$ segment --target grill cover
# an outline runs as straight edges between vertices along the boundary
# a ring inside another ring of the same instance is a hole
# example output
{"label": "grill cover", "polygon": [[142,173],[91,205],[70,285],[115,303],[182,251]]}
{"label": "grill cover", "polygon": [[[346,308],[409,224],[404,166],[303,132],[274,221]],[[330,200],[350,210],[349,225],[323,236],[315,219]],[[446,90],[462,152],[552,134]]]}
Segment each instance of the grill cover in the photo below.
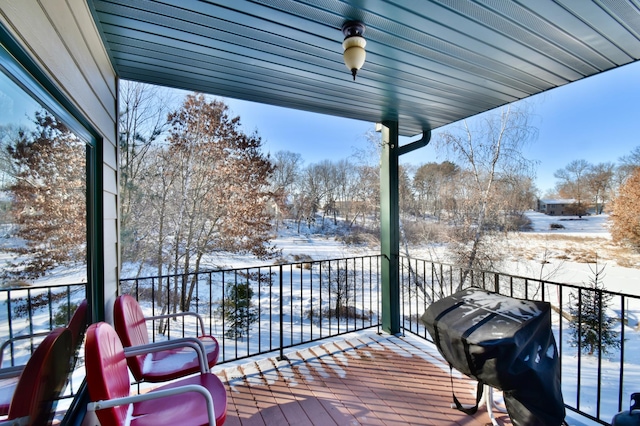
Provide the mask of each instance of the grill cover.
{"label": "grill cover", "polygon": [[551,306],[545,302],[519,300],[476,288],[469,288],[433,303],[422,316],[422,320],[445,359],[457,370],[483,383],[503,391],[506,408],[513,424],[519,426],[546,426],[561,425],[566,414],[561,391],[559,358],[551,328]]}

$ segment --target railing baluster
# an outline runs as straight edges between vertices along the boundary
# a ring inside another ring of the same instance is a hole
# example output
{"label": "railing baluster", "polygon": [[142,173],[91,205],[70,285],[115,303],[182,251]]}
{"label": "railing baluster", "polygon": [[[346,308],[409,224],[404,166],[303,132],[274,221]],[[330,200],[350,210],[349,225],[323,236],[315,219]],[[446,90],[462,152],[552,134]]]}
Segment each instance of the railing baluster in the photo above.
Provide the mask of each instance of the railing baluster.
{"label": "railing baluster", "polygon": [[[595,289],[596,294],[598,297],[598,314],[599,318],[598,325],[598,347],[597,370],[597,376],[598,378],[602,377],[602,352],[603,348],[602,341],[602,322],[604,318],[603,309],[602,297],[603,297],[602,291]],[[596,417],[600,419],[601,405],[601,393],[602,389],[601,384],[601,380],[597,380],[596,407]]]}
{"label": "railing baluster", "polygon": [[[311,339],[312,341],[313,339],[313,320],[314,316],[313,307],[313,266],[311,267],[311,271],[309,274],[309,300],[311,300],[311,303],[309,303],[309,308],[311,312],[309,316],[309,317],[311,321],[309,321],[309,328]],[[302,274],[302,270],[300,270],[300,274]],[[302,279],[300,279],[300,282],[302,282]]]}
{"label": "railing baluster", "polygon": [[619,383],[618,406],[618,412],[623,411],[624,384],[624,362],[625,344],[624,346],[625,338],[625,329],[627,322],[625,319],[625,295],[620,295],[621,301],[621,322],[620,345],[620,360]]}
{"label": "railing baluster", "polygon": [[583,298],[582,297],[582,290],[580,287],[578,290],[578,339],[577,370],[577,393],[576,406],[579,411],[580,409],[580,400],[581,378],[582,374],[581,365],[581,361],[582,347],[581,343],[582,339],[582,308],[581,306]]}
{"label": "railing baluster", "polygon": [[284,349],[284,317],[283,308],[284,304],[283,299],[283,270],[282,265],[279,265],[279,290],[280,294],[279,301],[279,332],[280,344],[279,342],[280,353],[279,360],[285,360],[283,349]]}
{"label": "railing baluster", "polygon": [[[322,317],[322,276],[323,278],[322,270],[323,262],[319,262],[319,287],[318,291],[319,295],[319,310],[318,314],[319,318],[319,328],[320,328],[319,332],[320,336],[318,337],[322,338],[323,334],[322,333],[323,328],[322,326],[323,322]],[[311,286],[313,287],[313,274],[311,274],[310,278],[311,282]]]}
{"label": "railing baluster", "polygon": [[[304,300],[304,295],[302,281],[302,268],[300,268],[300,343],[304,342],[304,323],[301,318],[304,318],[303,305],[302,301]],[[313,261],[309,265],[309,273],[313,275]],[[289,264],[289,270],[291,274],[293,280],[293,267]],[[291,319],[293,322],[293,314]],[[293,324],[291,328],[293,329]]]}
{"label": "railing baluster", "polygon": [[208,315],[210,319],[210,321],[208,321],[209,325],[209,335],[213,335],[213,314],[212,310],[213,304],[212,305],[213,297],[213,272],[209,272],[208,275],[208,301],[209,299],[208,308]]}

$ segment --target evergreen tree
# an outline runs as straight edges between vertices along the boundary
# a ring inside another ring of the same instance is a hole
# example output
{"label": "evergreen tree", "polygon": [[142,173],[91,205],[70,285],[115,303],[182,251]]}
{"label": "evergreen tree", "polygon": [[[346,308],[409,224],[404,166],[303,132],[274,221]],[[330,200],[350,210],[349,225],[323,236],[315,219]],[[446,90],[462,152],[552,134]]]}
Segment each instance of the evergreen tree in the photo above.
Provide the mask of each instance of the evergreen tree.
{"label": "evergreen tree", "polygon": [[610,305],[613,296],[603,292],[604,267],[600,269],[596,261],[595,269],[591,269],[593,275],[588,283],[588,287],[572,293],[570,311],[572,319],[569,323],[570,331],[570,343],[574,344],[590,355],[597,353],[605,354],[610,349],[620,347],[619,333],[614,330],[616,319],[608,316],[606,312]]}
{"label": "evergreen tree", "polygon": [[235,339],[241,339],[248,334],[250,325],[258,321],[258,312],[253,301],[254,292],[249,283],[249,282],[243,283],[228,283],[225,290],[224,308],[222,310],[222,315],[224,316],[226,328],[225,335],[230,338]]}

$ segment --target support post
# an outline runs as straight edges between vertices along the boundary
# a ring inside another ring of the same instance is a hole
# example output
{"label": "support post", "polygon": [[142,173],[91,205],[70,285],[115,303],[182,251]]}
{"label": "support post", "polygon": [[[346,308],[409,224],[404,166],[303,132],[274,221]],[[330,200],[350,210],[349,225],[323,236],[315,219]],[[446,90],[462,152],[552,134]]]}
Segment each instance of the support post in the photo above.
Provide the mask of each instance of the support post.
{"label": "support post", "polygon": [[425,129],[421,139],[399,147],[399,127],[397,121],[386,121],[378,125],[376,130],[382,132],[382,146],[380,176],[380,200],[381,246],[382,326],[383,331],[392,334],[400,334],[402,329],[401,325],[400,286],[400,228],[399,205],[399,156],[423,147],[429,143],[432,131]]}
{"label": "support post", "polygon": [[399,149],[398,122],[385,122],[381,124],[382,140],[382,147],[380,175],[380,207],[381,235],[382,313],[382,329],[386,332],[392,334],[400,334],[400,295],[399,272],[399,233],[398,154]]}

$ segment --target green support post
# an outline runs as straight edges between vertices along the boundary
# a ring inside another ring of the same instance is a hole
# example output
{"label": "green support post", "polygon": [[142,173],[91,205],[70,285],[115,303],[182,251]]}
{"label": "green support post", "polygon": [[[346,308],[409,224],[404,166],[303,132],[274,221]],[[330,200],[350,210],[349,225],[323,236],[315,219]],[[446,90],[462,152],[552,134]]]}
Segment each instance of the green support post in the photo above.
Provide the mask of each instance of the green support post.
{"label": "green support post", "polygon": [[391,334],[400,334],[400,296],[399,273],[399,211],[398,178],[398,122],[384,122],[381,127],[382,137],[382,147],[380,177],[381,254],[382,294],[382,330]]}
{"label": "green support post", "polygon": [[431,135],[430,130],[424,130],[421,139],[399,147],[399,132],[398,122],[388,121],[379,125],[378,130],[382,132],[382,147],[380,175],[380,195],[381,247],[382,325],[382,330],[393,335],[401,333],[400,278],[400,266],[399,261],[400,245],[399,190],[399,156],[423,147],[429,143]]}

